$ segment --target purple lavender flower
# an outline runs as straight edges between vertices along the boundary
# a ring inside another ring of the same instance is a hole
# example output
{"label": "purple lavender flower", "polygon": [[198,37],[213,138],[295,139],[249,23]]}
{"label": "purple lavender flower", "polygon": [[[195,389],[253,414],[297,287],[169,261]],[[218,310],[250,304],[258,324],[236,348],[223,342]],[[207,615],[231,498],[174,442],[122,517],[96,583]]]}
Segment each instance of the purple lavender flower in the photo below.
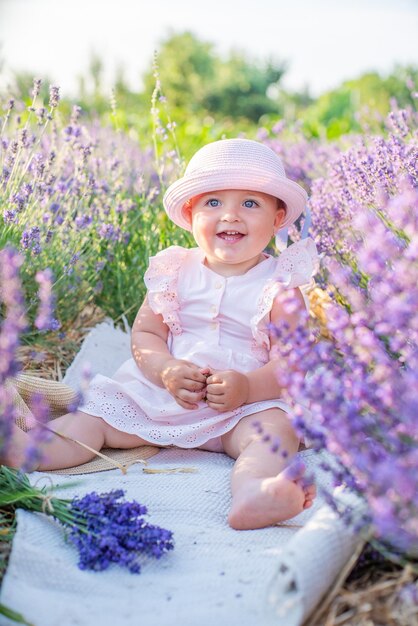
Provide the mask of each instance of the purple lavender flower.
{"label": "purple lavender flower", "polygon": [[299,459],[295,458],[289,466],[285,470],[285,474],[288,479],[294,481],[299,480],[303,477],[306,472],[306,467],[304,463]]}
{"label": "purple lavender flower", "polygon": [[39,95],[42,82],[42,80],[37,78],[35,78],[33,82],[33,88],[31,94],[34,102],[38,95]]}
{"label": "purple lavender flower", "polygon": [[35,423],[30,425],[29,436],[29,442],[25,450],[25,459],[21,469],[23,471],[33,471],[34,468],[38,467],[39,463],[43,460],[44,456],[42,452],[41,443],[49,440],[52,434],[42,426],[49,421],[51,414],[50,406],[41,393],[32,393],[30,404]]}
{"label": "purple lavender flower", "polygon": [[60,93],[59,95],[60,88],[57,86],[52,85],[51,87],[50,85],[50,94],[49,105],[51,109],[55,109],[58,105],[60,100]]}
{"label": "purple lavender flower", "polygon": [[20,368],[16,358],[16,350],[20,342],[20,335],[26,330],[27,326],[23,294],[19,277],[19,271],[23,263],[23,258],[17,251],[9,247],[0,250],[0,297],[5,309],[5,315],[0,327],[0,383],[4,383],[8,377],[14,376]]}
{"label": "purple lavender flower", "polygon": [[8,247],[0,250],[0,310],[4,306],[4,316],[0,326],[0,453],[4,453],[9,445],[13,424],[16,418],[16,411],[13,400],[13,390],[6,386],[7,379],[16,375],[20,368],[17,358],[17,349],[20,344],[20,337],[27,327],[24,303],[19,275],[19,271],[24,259],[13,249]]}
{"label": "purple lavender flower", "polygon": [[14,210],[6,209],[3,214],[3,218],[5,223],[12,223],[17,224],[18,222],[18,216],[17,211]]}
{"label": "purple lavender flower", "polygon": [[48,267],[46,270],[37,272],[35,279],[39,286],[39,290],[38,294],[40,303],[35,321],[35,325],[38,329],[43,331],[50,330],[57,330],[60,328],[60,324],[53,315],[55,307],[55,300],[52,289],[53,281],[53,275],[51,270]]}
{"label": "purple lavender flower", "polygon": [[24,250],[31,250],[34,255],[39,255],[41,251],[40,238],[40,229],[38,226],[34,226],[27,231],[23,231],[21,239],[21,245]]}
{"label": "purple lavender flower", "polygon": [[92,569],[97,571],[106,569],[113,563],[126,567],[133,573],[141,573],[141,563],[146,557],[161,558],[165,552],[173,549],[172,532],[146,522],[143,516],[147,514],[147,508],[136,502],[119,502],[124,494],[124,490],[116,490],[102,495],[93,492],[81,498],[75,498],[72,502],[69,512],[72,519],[71,528],[68,534],[69,541],[76,546],[79,552],[79,569]]}

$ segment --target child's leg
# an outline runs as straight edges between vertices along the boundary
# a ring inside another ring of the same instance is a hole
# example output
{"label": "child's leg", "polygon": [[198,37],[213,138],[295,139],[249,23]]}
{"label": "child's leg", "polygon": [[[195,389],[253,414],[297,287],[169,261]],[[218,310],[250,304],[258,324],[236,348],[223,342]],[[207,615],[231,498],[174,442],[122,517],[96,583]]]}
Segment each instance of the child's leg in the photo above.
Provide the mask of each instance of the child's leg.
{"label": "child's leg", "polygon": [[[228,519],[231,526],[236,529],[252,529],[265,527],[292,518],[306,508],[310,507],[315,496],[314,486],[303,488],[298,480],[290,480],[282,473],[288,462],[298,451],[299,440],[286,413],[279,409],[270,409],[260,413],[245,417],[229,432],[221,438],[226,453],[236,460],[231,477],[232,504]],[[285,460],[280,454],[271,451],[269,444],[262,441],[262,435],[257,434],[253,421],[261,422],[264,432],[280,439],[280,449],[288,451],[288,456]]]}
{"label": "child's leg", "polygon": [[[120,431],[112,427],[101,418],[78,411],[74,413],[67,414],[48,422],[48,428],[76,440],[80,441],[95,450],[100,451],[102,447],[119,448],[131,448],[148,443],[138,436]],[[76,443],[56,434],[49,433],[47,441],[40,444],[40,450],[43,458],[37,467],[32,468],[40,471],[47,470],[62,469],[79,465],[89,461],[95,457],[94,453]],[[5,458],[0,462],[13,467],[21,467],[25,460],[25,452],[30,440],[30,435],[15,426],[11,443]]]}

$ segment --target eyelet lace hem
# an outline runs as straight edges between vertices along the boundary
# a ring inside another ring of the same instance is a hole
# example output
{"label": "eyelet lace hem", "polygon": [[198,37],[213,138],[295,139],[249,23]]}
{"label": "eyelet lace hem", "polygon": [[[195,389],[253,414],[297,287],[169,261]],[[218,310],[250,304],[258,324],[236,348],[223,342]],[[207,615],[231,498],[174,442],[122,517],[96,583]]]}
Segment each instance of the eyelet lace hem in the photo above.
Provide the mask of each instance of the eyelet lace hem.
{"label": "eyelet lace hem", "polygon": [[[290,413],[290,406],[280,399],[261,401],[239,407],[232,411],[216,415],[215,419],[210,416],[190,424],[178,424],[175,417],[171,420],[168,415],[165,423],[149,417],[137,403],[119,391],[111,388],[104,389],[103,384],[91,384],[92,395],[82,407],[85,412],[102,418],[106,422],[118,430],[135,434],[147,441],[161,446],[174,445],[186,448],[198,447],[214,437],[221,436],[230,430],[245,416],[276,407]],[[165,411],[160,411],[162,417]]]}

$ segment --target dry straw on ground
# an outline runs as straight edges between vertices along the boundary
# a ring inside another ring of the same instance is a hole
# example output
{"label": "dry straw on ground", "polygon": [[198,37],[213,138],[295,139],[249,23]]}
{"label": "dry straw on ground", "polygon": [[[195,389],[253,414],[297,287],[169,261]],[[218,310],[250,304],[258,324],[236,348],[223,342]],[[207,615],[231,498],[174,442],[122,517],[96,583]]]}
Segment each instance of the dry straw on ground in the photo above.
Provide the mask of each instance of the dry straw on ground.
{"label": "dry straw on ground", "polygon": [[418,593],[417,575],[409,565],[402,568],[397,567],[390,571],[390,565],[381,563],[380,566],[370,566],[364,574],[353,579],[349,577],[324,611],[317,611],[315,618],[310,620],[306,626],[418,626],[418,605],[416,601]]}
{"label": "dry straw on ground", "polygon": [[24,373],[30,373],[41,377],[59,381],[63,379],[66,370],[73,360],[88,332],[106,318],[105,314],[101,309],[88,305],[79,316],[66,327],[62,328],[59,333],[51,333],[34,343],[20,346],[18,353],[18,358],[22,366]]}

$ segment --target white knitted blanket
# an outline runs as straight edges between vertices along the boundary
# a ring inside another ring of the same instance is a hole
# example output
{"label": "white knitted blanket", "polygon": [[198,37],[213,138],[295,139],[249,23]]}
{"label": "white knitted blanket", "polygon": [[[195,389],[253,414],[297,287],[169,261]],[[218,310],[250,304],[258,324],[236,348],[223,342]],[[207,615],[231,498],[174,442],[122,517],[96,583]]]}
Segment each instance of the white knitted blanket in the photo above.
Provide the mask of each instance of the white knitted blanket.
{"label": "white knitted blanket", "polygon": [[[8,569],[2,585],[0,601],[24,615],[34,626],[136,626],[143,623],[149,626],[240,626],[300,626],[322,598],[361,540],[341,523],[318,496],[314,507],[283,525],[260,530],[234,531],[227,526],[226,518],[230,500],[229,477],[233,461],[226,455],[197,450],[166,449],[149,459],[148,468],[195,467],[197,473],[159,474],[144,474],[140,465],[132,465],[125,476],[117,470],[79,476],[53,475],[54,483],[61,485],[75,484],[57,493],[63,497],[123,488],[127,499],[135,499],[149,508],[149,522],[174,531],[175,549],[156,561],[145,562],[139,576],[115,566],[99,573],[78,570],[76,550],[66,543],[60,526],[44,515],[18,511],[18,524]],[[91,331],[64,380],[76,388],[79,384],[82,365],[88,360],[94,372],[111,374],[129,354],[129,336],[106,321]],[[318,456],[308,450],[301,453],[307,465],[316,471],[318,484],[326,484],[327,478],[317,469]],[[29,478],[42,485],[51,480],[51,474],[34,473]],[[13,624],[4,618],[0,619],[0,625]]]}

